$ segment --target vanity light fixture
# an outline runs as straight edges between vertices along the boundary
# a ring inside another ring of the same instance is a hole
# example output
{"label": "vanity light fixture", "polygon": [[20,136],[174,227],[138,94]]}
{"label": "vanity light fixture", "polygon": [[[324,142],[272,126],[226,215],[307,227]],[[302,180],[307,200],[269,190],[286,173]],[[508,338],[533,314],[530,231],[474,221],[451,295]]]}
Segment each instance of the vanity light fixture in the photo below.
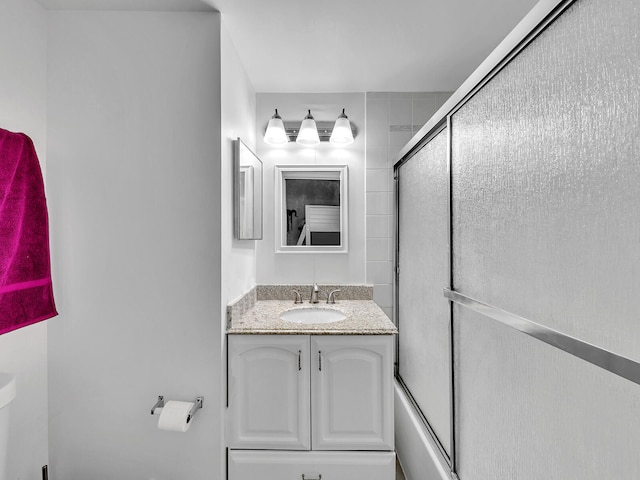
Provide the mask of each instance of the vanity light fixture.
{"label": "vanity light fixture", "polygon": [[275,108],[275,113],[270,119],[265,133],[264,140],[266,143],[274,145],[281,145],[287,143],[289,140],[285,128],[284,123],[278,112]]}
{"label": "vanity light fixture", "polygon": [[307,146],[312,146],[316,145],[320,143],[320,139],[318,133],[318,131],[314,117],[311,114],[310,110],[308,110],[308,113],[303,120],[298,133],[296,140],[297,143]]}
{"label": "vanity light fixture", "polygon": [[308,146],[315,146],[322,142],[330,142],[334,145],[338,146],[346,146],[353,143],[357,130],[349,120],[344,109],[335,122],[325,121],[316,122],[309,109],[301,125],[299,122],[283,121],[276,109],[274,114],[269,121],[265,132],[264,139],[265,143],[277,146],[281,146],[291,142],[296,142],[301,145]]}
{"label": "vanity light fixture", "polygon": [[344,107],[342,112],[337,119],[333,128],[330,138],[330,142],[334,144],[341,145],[346,145],[350,144],[354,142],[353,134],[349,120],[345,113]]}

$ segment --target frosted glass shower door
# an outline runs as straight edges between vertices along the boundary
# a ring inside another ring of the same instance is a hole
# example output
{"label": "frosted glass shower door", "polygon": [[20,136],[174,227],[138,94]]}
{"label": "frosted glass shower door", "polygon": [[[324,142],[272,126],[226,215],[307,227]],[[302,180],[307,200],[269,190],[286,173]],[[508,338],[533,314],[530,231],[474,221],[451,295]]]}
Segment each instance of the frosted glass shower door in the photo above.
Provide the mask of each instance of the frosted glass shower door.
{"label": "frosted glass shower door", "polygon": [[[635,0],[584,0],[575,2],[450,117],[451,137],[453,285],[458,294],[616,354],[640,362],[640,220],[640,36],[640,4]],[[456,462],[460,479],[567,480],[640,479],[640,386],[548,344],[544,336],[533,337],[458,304],[454,308],[456,403]]]}
{"label": "frosted glass shower door", "polygon": [[398,265],[399,269],[397,291],[399,341],[398,360],[398,374],[446,453],[450,457],[450,314],[449,303],[442,293],[444,287],[449,286],[448,213],[447,131],[443,130],[397,169],[398,183]]}

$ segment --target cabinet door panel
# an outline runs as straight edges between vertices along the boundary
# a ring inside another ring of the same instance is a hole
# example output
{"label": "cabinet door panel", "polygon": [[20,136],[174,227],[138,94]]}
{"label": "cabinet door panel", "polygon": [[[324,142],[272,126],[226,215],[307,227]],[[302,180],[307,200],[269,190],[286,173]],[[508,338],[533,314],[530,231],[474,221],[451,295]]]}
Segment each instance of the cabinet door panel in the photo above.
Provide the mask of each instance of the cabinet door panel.
{"label": "cabinet door panel", "polygon": [[309,387],[309,337],[292,335],[281,336],[271,335],[230,335],[229,340],[229,391],[230,447],[235,448],[282,449],[307,450],[310,448]]}
{"label": "cabinet door panel", "polygon": [[394,450],[393,415],[392,364],[392,336],[375,336],[320,336],[311,338],[312,374],[312,450]]}
{"label": "cabinet door panel", "polygon": [[323,480],[395,480],[395,452],[313,452],[239,451],[229,450],[229,480],[302,480],[318,480],[321,474]]}

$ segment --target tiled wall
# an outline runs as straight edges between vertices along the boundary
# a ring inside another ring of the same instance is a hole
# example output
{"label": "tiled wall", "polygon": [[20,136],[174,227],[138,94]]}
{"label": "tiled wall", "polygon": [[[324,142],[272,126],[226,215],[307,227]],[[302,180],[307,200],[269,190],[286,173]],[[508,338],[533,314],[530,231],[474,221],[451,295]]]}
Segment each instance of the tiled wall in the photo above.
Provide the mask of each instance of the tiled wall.
{"label": "tiled wall", "polygon": [[374,299],[392,319],[393,262],[393,161],[399,151],[450,96],[452,92],[367,92],[366,97],[366,230],[367,253],[366,257],[367,283],[374,285]]}

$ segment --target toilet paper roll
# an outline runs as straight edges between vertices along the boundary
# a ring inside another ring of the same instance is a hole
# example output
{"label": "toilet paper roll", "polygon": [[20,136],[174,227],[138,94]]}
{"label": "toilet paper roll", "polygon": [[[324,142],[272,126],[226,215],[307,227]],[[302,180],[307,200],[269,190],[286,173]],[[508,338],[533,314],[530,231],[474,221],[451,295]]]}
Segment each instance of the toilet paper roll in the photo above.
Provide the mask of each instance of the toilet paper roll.
{"label": "toilet paper roll", "polygon": [[172,401],[166,401],[158,421],[158,428],[162,430],[180,432],[185,432],[189,429],[191,422],[187,423],[189,413],[194,406],[194,402]]}

